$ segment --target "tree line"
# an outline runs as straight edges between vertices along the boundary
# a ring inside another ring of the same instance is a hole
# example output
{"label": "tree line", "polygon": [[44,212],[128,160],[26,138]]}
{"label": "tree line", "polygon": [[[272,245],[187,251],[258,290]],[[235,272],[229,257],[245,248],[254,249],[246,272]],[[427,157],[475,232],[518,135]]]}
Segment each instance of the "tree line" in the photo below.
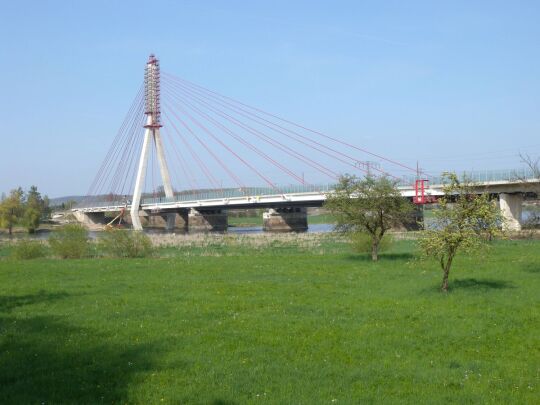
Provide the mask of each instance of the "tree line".
{"label": "tree line", "polygon": [[36,186],[31,186],[29,190],[25,193],[21,187],[10,191],[8,195],[2,194],[0,201],[0,227],[7,229],[9,234],[12,235],[14,226],[19,226],[23,227],[30,233],[34,233],[43,219],[48,218],[51,211],[49,204],[49,199],[46,195],[42,197]]}

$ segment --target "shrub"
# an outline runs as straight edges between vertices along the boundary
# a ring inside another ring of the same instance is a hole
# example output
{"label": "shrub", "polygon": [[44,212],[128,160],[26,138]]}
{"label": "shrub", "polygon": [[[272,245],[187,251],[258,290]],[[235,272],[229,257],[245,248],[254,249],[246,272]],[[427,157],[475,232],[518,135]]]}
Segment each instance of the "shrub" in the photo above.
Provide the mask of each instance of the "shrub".
{"label": "shrub", "polygon": [[99,242],[99,249],[105,256],[124,258],[138,258],[147,257],[153,254],[153,246],[149,237],[143,233],[125,230],[121,230],[112,228],[105,231]]}
{"label": "shrub", "polygon": [[46,250],[44,245],[39,241],[27,239],[22,239],[13,245],[11,252],[11,256],[17,260],[21,260],[34,259],[46,256]]}
{"label": "shrub", "polygon": [[49,239],[49,244],[54,254],[64,259],[71,258],[81,258],[87,256],[89,252],[90,244],[88,236],[88,231],[81,224],[69,224],[63,226],[52,234]]}
{"label": "shrub", "polygon": [[[371,235],[366,233],[360,232],[352,232],[348,235],[351,244],[354,251],[358,253],[370,253],[372,250],[372,239]],[[393,243],[393,239],[391,235],[385,234],[379,243],[378,251],[383,252],[389,249]]]}

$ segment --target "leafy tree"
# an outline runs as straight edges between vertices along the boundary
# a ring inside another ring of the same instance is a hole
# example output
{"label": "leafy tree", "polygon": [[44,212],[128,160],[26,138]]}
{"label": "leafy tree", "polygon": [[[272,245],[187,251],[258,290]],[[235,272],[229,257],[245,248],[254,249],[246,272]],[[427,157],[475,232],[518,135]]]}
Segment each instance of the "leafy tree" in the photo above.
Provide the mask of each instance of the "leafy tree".
{"label": "leafy tree", "polygon": [[412,204],[402,197],[397,187],[397,183],[386,177],[370,177],[360,178],[347,174],[340,177],[339,182],[334,191],[327,199],[326,206],[336,218],[336,231],[349,234],[352,238],[359,233],[365,233],[370,236],[372,261],[378,261],[379,246],[386,232],[393,227],[409,219],[412,209]]}
{"label": "leafy tree", "polygon": [[443,272],[442,291],[447,293],[449,275],[453,261],[458,251],[471,252],[483,246],[495,236],[501,234],[502,216],[496,204],[490,200],[490,196],[486,193],[480,195],[475,193],[471,184],[465,178],[461,183],[456,174],[452,173],[444,173],[443,177],[447,178],[447,183],[444,187],[444,196],[438,200],[438,209],[433,210],[433,224],[424,234],[419,241],[420,246],[426,256],[437,258]]}
{"label": "leafy tree", "polygon": [[11,191],[8,197],[5,198],[0,204],[0,227],[7,228],[10,235],[12,234],[13,227],[19,222],[23,213],[23,192],[21,188],[19,188]]}
{"label": "leafy tree", "polygon": [[27,229],[29,233],[34,233],[39,226],[41,219],[45,209],[45,204],[43,199],[38,191],[36,186],[31,186],[31,187],[26,196],[26,200],[24,206],[24,212],[22,222]]}

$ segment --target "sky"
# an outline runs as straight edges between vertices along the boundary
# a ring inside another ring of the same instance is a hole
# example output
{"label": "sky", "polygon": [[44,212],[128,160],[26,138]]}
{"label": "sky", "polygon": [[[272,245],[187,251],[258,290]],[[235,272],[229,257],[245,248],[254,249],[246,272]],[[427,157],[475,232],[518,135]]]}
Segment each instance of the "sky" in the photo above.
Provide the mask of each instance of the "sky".
{"label": "sky", "polygon": [[[163,70],[395,160],[434,172],[445,170],[487,170],[520,168],[520,152],[540,157],[540,4],[536,1],[266,1],[44,1],[0,1],[2,21],[0,25],[0,108],[3,124],[0,133],[0,192],[34,184],[51,197],[86,193],[142,81],[144,66],[150,52],[158,55]],[[230,164],[239,172],[243,170],[239,162]]]}

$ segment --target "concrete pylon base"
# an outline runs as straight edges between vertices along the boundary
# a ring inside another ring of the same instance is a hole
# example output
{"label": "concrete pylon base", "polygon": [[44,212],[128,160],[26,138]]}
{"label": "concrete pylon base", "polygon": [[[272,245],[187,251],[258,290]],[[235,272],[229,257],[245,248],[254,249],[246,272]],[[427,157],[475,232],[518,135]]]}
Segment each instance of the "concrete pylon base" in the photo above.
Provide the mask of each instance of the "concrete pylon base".
{"label": "concrete pylon base", "polygon": [[263,230],[270,232],[304,232],[308,230],[307,213],[307,209],[304,207],[288,207],[284,208],[270,209],[263,213]]}
{"label": "concrete pylon base", "polygon": [[90,212],[74,211],[74,215],[77,220],[87,228],[90,230],[100,230],[104,229],[106,224],[105,213],[103,212]]}
{"label": "concrete pylon base", "polygon": [[217,209],[213,210],[191,209],[188,214],[188,228],[189,232],[205,232],[214,231],[223,232],[227,230],[228,226],[228,217],[226,211]]}
{"label": "concrete pylon base", "polygon": [[[187,210],[182,210],[182,212],[172,213],[151,213],[149,214],[143,211],[140,211],[139,218],[143,227],[144,228],[148,227],[153,228],[164,228],[171,231],[176,230],[187,231],[187,225],[188,221],[187,214],[188,214]],[[131,222],[129,219],[125,222],[131,224]]]}
{"label": "concrete pylon base", "polygon": [[511,231],[519,231],[522,229],[521,222],[523,195],[519,193],[514,194],[502,193],[499,196],[499,201],[501,213],[505,221],[503,227],[504,230]]}

